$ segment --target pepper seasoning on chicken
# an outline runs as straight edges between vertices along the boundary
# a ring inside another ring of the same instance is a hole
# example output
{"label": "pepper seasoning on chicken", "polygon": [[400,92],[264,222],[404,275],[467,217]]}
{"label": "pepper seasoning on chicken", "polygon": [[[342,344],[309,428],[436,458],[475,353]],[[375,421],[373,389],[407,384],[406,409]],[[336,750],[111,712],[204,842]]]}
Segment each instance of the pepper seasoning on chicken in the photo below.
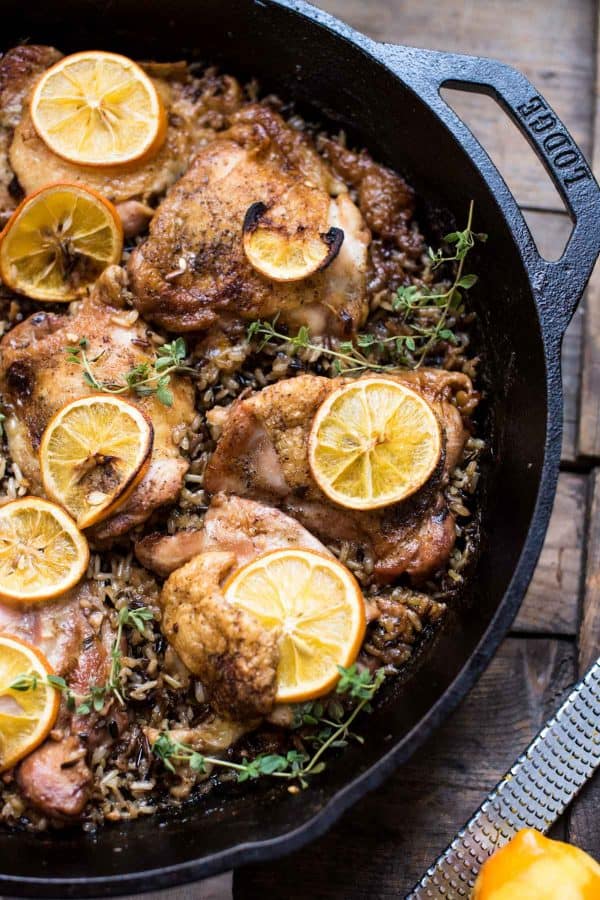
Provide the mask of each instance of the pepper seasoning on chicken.
{"label": "pepper seasoning on chicken", "polygon": [[51,182],[73,182],[94,189],[116,205],[122,220],[126,236],[133,236],[145,228],[154,211],[150,204],[184,173],[195,151],[216,135],[215,122],[221,127],[242,103],[241,86],[231,77],[218,75],[211,68],[200,78],[193,76],[185,62],[141,64],[157,89],[168,118],[164,142],[156,152],[126,165],[100,166],[79,165],[60,157],[46,145],[35,129],[27,102],[31,91],[42,73],[63,58],[52,46],[19,46],[8,51],[0,61],[0,212],[12,210],[16,202],[8,189],[14,180],[27,195]]}

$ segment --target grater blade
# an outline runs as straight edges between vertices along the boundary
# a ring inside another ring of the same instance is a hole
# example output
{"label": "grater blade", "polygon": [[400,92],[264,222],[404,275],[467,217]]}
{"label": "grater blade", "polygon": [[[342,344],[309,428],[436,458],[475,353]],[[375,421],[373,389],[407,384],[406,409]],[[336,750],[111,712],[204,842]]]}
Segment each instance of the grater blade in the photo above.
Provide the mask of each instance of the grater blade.
{"label": "grater blade", "polygon": [[545,833],[560,815],[600,764],[600,658],[575,687],[554,717],[547,723],[470,820],[407,896],[405,900],[457,900],[470,897],[480,867],[495,850],[506,843],[522,828],[533,827]]}

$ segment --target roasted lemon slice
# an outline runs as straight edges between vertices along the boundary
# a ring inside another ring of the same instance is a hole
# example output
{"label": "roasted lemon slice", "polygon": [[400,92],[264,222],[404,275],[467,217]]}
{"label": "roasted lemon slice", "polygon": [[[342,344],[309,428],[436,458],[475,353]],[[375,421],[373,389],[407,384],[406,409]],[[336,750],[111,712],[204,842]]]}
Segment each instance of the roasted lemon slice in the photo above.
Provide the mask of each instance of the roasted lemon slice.
{"label": "roasted lemon slice", "polygon": [[40,77],[33,92],[30,105],[32,121],[39,136],[54,153],[75,164],[98,166],[112,166],[131,162],[159,150],[166,133],[166,115],[154,84],[139,66],[127,57],[103,51],[84,51],[63,58]]}
{"label": "roasted lemon slice", "polygon": [[40,462],[42,478],[46,493],[69,512],[76,521],[79,528],[85,528],[105,518],[126,499],[144,475],[149,462],[153,444],[153,429],[151,423],[138,408],[118,397],[101,394],[76,400],[62,408],[52,419],[45,430],[40,447]]}
{"label": "roasted lemon slice", "polygon": [[31,752],[45,739],[56,721],[60,702],[59,692],[46,682],[47,676],[53,674],[53,670],[44,655],[34,647],[11,635],[0,634],[0,772],[9,769]]}
{"label": "roasted lemon slice", "polygon": [[348,666],[356,659],[365,633],[365,604],[359,585],[349,570],[337,561],[315,551],[292,548],[265,553],[233,574],[223,588],[227,601],[239,606],[253,616],[267,629],[279,629],[281,634],[277,702],[299,702],[323,695],[333,688],[339,677],[338,666]]}
{"label": "roasted lemon slice", "polygon": [[28,497],[8,503],[0,509],[0,599],[19,601],[24,603],[50,599],[65,592],[79,581],[86,571],[89,559],[89,551],[86,539],[80,532],[73,521],[59,506],[37,497]]}
{"label": "roasted lemon slice", "polygon": [[399,502],[414,493],[430,478],[438,463],[441,452],[441,433],[438,421],[429,404],[413,390],[391,379],[379,378],[365,378],[345,385],[331,394],[319,408],[314,419],[309,440],[309,463],[312,474],[322,491],[338,505],[356,509],[371,509]]}
{"label": "roasted lemon slice", "polygon": [[120,261],[123,244],[123,232],[120,218],[114,206],[100,195],[89,189],[71,183],[54,183],[28,196],[13,213],[2,234],[0,248],[0,275],[4,283],[15,291],[37,300],[68,302],[77,297],[95,281],[106,266]]}
{"label": "roasted lemon slice", "polygon": [[303,184],[293,186],[273,204],[268,206],[261,202],[254,203],[247,211],[243,226],[243,246],[246,257],[255,270],[271,280],[279,282],[291,282],[304,279],[323,269],[333,261],[340,250],[344,237],[344,232],[335,226],[328,229],[330,198],[325,192]]}

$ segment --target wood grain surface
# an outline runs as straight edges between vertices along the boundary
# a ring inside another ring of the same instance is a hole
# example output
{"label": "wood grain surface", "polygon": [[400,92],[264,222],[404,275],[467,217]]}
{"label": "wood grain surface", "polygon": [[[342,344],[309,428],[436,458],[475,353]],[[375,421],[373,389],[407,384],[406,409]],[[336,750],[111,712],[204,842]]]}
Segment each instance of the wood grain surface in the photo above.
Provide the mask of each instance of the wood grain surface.
{"label": "wood grain surface", "polygon": [[[581,455],[596,460],[600,457],[600,263],[597,262],[595,271],[588,287],[583,334],[583,364],[581,384],[581,398],[579,424],[578,444]],[[600,167],[600,44],[597,37],[600,32],[600,4],[597,9],[596,32],[596,80],[593,98],[593,131],[592,160],[593,168],[597,178]]]}
{"label": "wood grain surface", "polygon": [[[538,567],[515,626],[479,683],[441,730],[381,788],[352,808],[322,840],[276,863],[245,868],[198,885],[146,895],[147,900],[280,900],[373,900],[377,898],[402,898],[518,755],[580,674],[600,654],[600,272],[567,333],[563,351],[565,422],[562,457],[564,465],[547,539]],[[597,84],[598,8],[593,0],[341,0],[322,0],[317,4],[377,39],[497,57],[523,70],[559,114],[598,172],[600,165],[600,110]],[[541,253],[551,260],[560,256],[571,227],[561,201],[531,149],[490,98],[454,92],[451,101],[494,159],[521,205]],[[585,789],[554,831],[600,857],[600,782],[598,777]]]}

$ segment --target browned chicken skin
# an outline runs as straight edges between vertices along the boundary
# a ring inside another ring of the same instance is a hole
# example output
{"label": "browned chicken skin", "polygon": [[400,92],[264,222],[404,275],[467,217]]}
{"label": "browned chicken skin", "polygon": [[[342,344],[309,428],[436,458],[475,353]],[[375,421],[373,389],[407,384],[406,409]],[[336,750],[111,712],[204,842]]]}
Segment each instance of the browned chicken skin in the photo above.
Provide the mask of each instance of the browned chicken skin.
{"label": "browned chicken skin", "polygon": [[348,542],[365,557],[373,559],[375,579],[385,584],[405,572],[418,581],[438,569],[448,560],[455,541],[455,523],[442,491],[450,471],[460,460],[467,433],[460,412],[451,401],[457,391],[476,402],[470,379],[463,374],[431,369],[404,371],[388,376],[409,385],[427,399],[438,416],[444,432],[444,454],[437,472],[428,484],[407,501],[384,509],[363,512],[335,506],[322,492],[310,474],[307,445],[311,423],[319,406],[344,380],[305,375],[279,382],[233,404],[223,425],[222,433],[205,473],[205,485],[209,491],[222,491],[275,504],[296,518],[311,532],[329,544]]}
{"label": "browned chicken skin", "polygon": [[[95,377],[103,381],[122,381],[123,375],[136,364],[152,360],[154,351],[150,331],[134,312],[123,307],[124,272],[115,266],[104,271],[89,298],[82,300],[73,314],[63,315],[39,311],[10,331],[0,342],[0,390],[7,413],[6,431],[11,455],[27,479],[30,492],[43,495],[37,454],[42,434],[50,419],[64,404],[97,392],[86,385],[80,365],[68,361],[66,348],[75,345],[84,337],[89,341],[88,353],[91,360],[99,356],[94,366]],[[173,429],[190,423],[194,417],[194,391],[189,379],[175,375],[170,384],[174,400],[172,407],[165,406],[154,396],[142,397],[126,396],[148,414],[154,425],[154,446],[148,470],[140,483],[120,509],[111,517],[95,526],[91,533],[96,543],[105,543],[121,535],[142,522],[157,508],[176,499],[188,467],[173,438]]]}
{"label": "browned chicken skin", "polygon": [[202,679],[213,707],[217,712],[236,719],[246,719],[260,717],[270,712],[275,702],[277,664],[279,659],[278,636],[275,630],[267,631],[249,614],[226,601],[221,589],[226,577],[237,567],[234,553],[209,552],[200,554],[170,576],[164,586],[160,600],[163,611],[162,627],[165,635],[188,668]]}
{"label": "browned chicken skin", "polygon": [[38,647],[47,658],[57,674],[63,675],[76,669],[84,637],[89,633],[89,626],[81,607],[81,599],[94,588],[91,584],[85,582],[80,586],[71,590],[56,600],[24,605],[16,603],[0,602],[0,632],[9,633]]}
{"label": "browned chicken skin", "polygon": [[10,165],[8,156],[13,133],[21,118],[24,101],[36,79],[47,68],[59,59],[61,55],[58,51],[51,47],[35,45],[22,45],[8,50],[0,59],[0,215],[5,221],[17,204],[20,191],[13,171]]}
{"label": "browned chicken skin", "polygon": [[25,797],[37,809],[53,819],[71,819],[79,817],[83,811],[88,800],[92,779],[92,773],[85,761],[85,748],[76,736],[70,735],[57,742],[50,739],[25,759],[18,770],[17,781]]}
{"label": "browned chicken skin", "polygon": [[8,159],[8,154],[13,132],[21,118],[24,102],[34,82],[45,69],[60,59],[61,54],[52,47],[35,45],[22,45],[8,50],[0,59],[0,214],[5,218],[16,205],[18,194],[18,185],[15,190],[15,176]]}
{"label": "browned chicken skin", "polygon": [[[129,269],[138,307],[144,316],[170,330],[187,331],[208,328],[222,316],[245,319],[267,318],[279,313],[283,321],[308,324],[316,334],[328,329],[349,335],[366,317],[366,270],[369,235],[359,212],[342,183],[336,179],[303,134],[295,130],[267,106],[251,105],[232,117],[232,127],[198,154],[186,174],[168,193],[151,225],[149,239],[131,255]],[[272,204],[297,184],[310,184],[322,194],[330,208],[328,225],[343,229],[345,238],[336,259],[323,271],[298,282],[278,283],[259,274],[246,259],[242,245],[242,225],[248,208],[255,203]]]}
{"label": "browned chicken skin", "polygon": [[320,148],[325,156],[332,164],[335,172],[348,184],[356,189],[358,204],[367,225],[377,236],[402,244],[402,238],[405,233],[406,225],[412,217],[415,203],[413,190],[397,173],[375,162],[365,150],[359,153],[348,149],[338,142],[327,138],[320,138]]}

